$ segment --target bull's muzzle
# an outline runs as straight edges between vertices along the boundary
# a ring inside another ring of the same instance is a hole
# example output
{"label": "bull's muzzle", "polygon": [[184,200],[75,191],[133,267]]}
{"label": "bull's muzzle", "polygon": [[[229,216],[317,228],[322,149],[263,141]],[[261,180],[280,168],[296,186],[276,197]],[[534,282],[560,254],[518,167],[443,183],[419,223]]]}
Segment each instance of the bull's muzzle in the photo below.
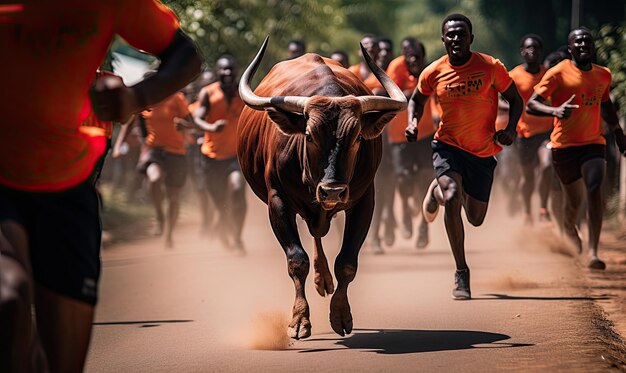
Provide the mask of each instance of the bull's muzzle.
{"label": "bull's muzzle", "polygon": [[329,210],[333,209],[336,205],[340,203],[344,204],[348,201],[349,193],[348,184],[318,184],[316,196],[318,201],[325,210]]}

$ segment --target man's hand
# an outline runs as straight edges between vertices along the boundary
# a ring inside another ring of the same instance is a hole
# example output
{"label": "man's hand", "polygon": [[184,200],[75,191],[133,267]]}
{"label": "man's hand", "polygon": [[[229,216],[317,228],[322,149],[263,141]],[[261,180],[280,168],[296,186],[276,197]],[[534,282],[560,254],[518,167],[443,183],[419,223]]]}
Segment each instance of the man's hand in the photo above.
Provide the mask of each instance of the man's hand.
{"label": "man's hand", "polygon": [[406,129],[405,130],[405,135],[408,141],[409,142],[413,142],[417,141],[417,135],[418,137],[417,130],[417,125],[418,123],[416,118],[413,118],[410,124],[408,124]]}
{"label": "man's hand", "polygon": [[559,106],[554,108],[554,110],[553,115],[558,118],[562,119],[566,119],[569,118],[573,109],[578,109],[580,105],[571,104],[575,97],[574,93],[569,99]]}
{"label": "man's hand", "polygon": [[510,146],[513,142],[515,138],[515,134],[516,133],[507,131],[507,130],[502,129],[497,131],[494,135],[494,137],[495,141],[496,141],[502,145],[506,146]]}
{"label": "man's hand", "polygon": [[618,128],[614,130],[615,140],[618,149],[622,155],[626,157],[626,136],[620,126]]}
{"label": "man's hand", "polygon": [[93,109],[98,118],[102,120],[119,122],[123,123],[127,121],[131,115],[140,110],[139,100],[134,90],[124,85],[123,81],[120,77],[107,75],[97,79],[90,91],[90,96]]}

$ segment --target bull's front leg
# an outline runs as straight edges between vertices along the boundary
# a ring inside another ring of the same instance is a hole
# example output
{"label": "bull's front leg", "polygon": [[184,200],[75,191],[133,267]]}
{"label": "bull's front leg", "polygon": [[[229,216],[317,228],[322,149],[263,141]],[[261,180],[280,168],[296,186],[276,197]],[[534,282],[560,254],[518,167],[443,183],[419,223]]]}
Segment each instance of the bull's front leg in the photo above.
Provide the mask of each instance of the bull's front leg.
{"label": "bull's front leg", "polygon": [[309,306],[305,294],[305,283],[309,270],[310,263],[309,258],[302,245],[297,231],[296,218],[295,212],[284,204],[284,201],[276,190],[271,190],[268,204],[270,223],[275,235],[286,254],[288,267],[288,273],[295,285],[295,299],[292,312],[292,320],[288,327],[288,335],[292,338],[297,339],[306,338],[311,335],[311,327]]}
{"label": "bull's front leg", "polygon": [[314,255],[314,281],[316,289],[321,296],[329,295],[333,293],[334,287],[333,279],[328,266],[327,259],[323,250],[322,241],[320,237],[314,237],[314,248],[315,246]]}
{"label": "bull's front leg", "polygon": [[373,214],[374,206],[374,188],[372,184],[368,191],[360,201],[350,210],[346,211],[346,223],[344,232],[344,236],[341,249],[336,259],[334,268],[336,278],[338,283],[334,295],[332,296],[330,308],[330,320],[331,326],[336,333],[342,336],[351,333],[353,326],[353,321],[350,309],[347,292],[349,283],[353,281],[356,275],[358,264],[358,255],[367,235]]}

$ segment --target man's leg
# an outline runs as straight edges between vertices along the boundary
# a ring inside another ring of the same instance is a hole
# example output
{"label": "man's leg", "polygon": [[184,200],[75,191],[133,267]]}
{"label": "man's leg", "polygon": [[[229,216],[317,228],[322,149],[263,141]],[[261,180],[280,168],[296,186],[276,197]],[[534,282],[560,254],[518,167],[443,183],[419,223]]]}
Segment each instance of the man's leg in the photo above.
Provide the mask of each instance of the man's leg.
{"label": "man's leg", "polygon": [[160,165],[156,163],[151,163],[147,168],[146,173],[148,181],[148,186],[154,208],[155,208],[157,222],[157,226],[154,232],[155,235],[159,236],[163,234],[165,218],[162,205],[163,199],[163,173]]}
{"label": "man's leg", "polygon": [[36,292],[36,318],[43,345],[48,357],[51,372],[82,372],[89,344],[94,314],[94,306],[66,297],[37,285]]}
{"label": "man's leg", "polygon": [[34,289],[28,254],[28,241],[25,229],[19,224],[11,220],[3,220],[0,225],[0,372],[18,372],[45,371],[47,367],[45,355],[42,349],[39,336],[32,318],[31,308],[34,303]]}
{"label": "man's leg", "polygon": [[229,210],[231,219],[231,230],[233,238],[233,244],[234,248],[243,251],[244,247],[241,236],[247,211],[247,207],[245,191],[245,180],[240,170],[231,172],[228,176],[229,204]]}
{"label": "man's leg", "polygon": [[580,254],[582,251],[582,242],[576,225],[577,225],[580,208],[584,194],[584,185],[582,180],[580,178],[573,182],[568,184],[561,184],[564,196],[563,200],[564,204],[563,211],[563,232],[566,236],[574,245]]}
{"label": "man's leg", "polygon": [[166,238],[165,243],[166,247],[171,248],[173,247],[173,238],[172,234],[175,226],[177,222],[179,216],[180,206],[180,196],[182,188],[177,186],[166,186],[166,190],[168,203],[168,209],[166,229]]}
{"label": "man's leg", "polygon": [[589,232],[589,267],[595,269],[605,269],[605,264],[598,257],[598,245],[603,219],[604,206],[603,193],[603,183],[606,171],[606,163],[604,159],[600,158],[593,158],[583,163],[581,167],[583,178],[587,193],[588,224]]}
{"label": "man's leg", "polygon": [[[426,169],[426,168],[418,169],[416,176],[415,201],[423,201],[427,193],[431,178],[433,174],[432,168]],[[423,213],[420,213],[418,220],[418,235],[416,243],[416,248],[425,248],[429,242],[429,232],[428,223],[425,218]]]}
{"label": "man's leg", "polygon": [[535,168],[533,164],[529,162],[527,162],[520,165],[521,170],[522,174],[522,182],[520,188],[522,198],[525,217],[524,216],[525,224],[532,225],[533,222],[531,210],[531,199],[532,195],[535,185]]}
{"label": "man's leg", "polygon": [[538,191],[540,199],[540,203],[539,220],[542,221],[547,222],[551,221],[551,217],[548,211],[548,198],[549,200],[552,185],[553,175],[551,152],[546,146],[545,142],[538,148],[539,166],[539,180]]}
{"label": "man's leg", "polygon": [[424,213],[428,220],[428,214],[437,213],[432,208],[434,203],[445,206],[444,219],[447,234],[456,265],[455,282],[455,289],[453,289],[453,298],[460,300],[471,298],[471,294],[469,280],[469,269],[466,261],[464,247],[464,229],[461,214],[461,209],[463,205],[464,193],[462,187],[462,178],[459,173],[452,171],[448,171],[436,180],[437,184],[431,184],[424,203]]}

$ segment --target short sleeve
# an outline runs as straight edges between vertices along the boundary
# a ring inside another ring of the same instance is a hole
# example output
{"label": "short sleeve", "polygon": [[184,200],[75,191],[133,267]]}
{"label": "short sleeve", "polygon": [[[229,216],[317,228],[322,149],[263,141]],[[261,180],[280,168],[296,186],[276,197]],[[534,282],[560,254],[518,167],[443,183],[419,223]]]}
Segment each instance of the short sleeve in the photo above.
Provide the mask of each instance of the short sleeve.
{"label": "short sleeve", "polygon": [[555,73],[555,68],[548,70],[541,80],[534,88],[535,93],[545,99],[550,99],[552,95],[558,86],[557,77]]}
{"label": "short sleeve", "polygon": [[433,93],[434,89],[431,81],[430,81],[434,71],[433,64],[431,64],[424,69],[420,74],[417,85],[419,92],[426,96],[430,96]]}
{"label": "short sleeve", "polygon": [[610,98],[610,89],[612,77],[611,76],[610,70],[606,69],[605,71],[607,71],[606,86],[605,90],[604,90],[601,102],[605,102],[609,100]]}
{"label": "short sleeve", "polygon": [[175,14],[168,8],[160,2],[156,0],[128,0],[119,2],[118,11],[116,33],[126,40],[129,44],[136,48],[155,55],[164,51],[170,44],[176,32],[179,28],[179,22]]}
{"label": "short sleeve", "polygon": [[189,113],[189,108],[188,110],[189,105],[186,99],[185,98],[183,93],[179,92],[176,95],[176,113],[178,117],[186,117]]}
{"label": "short sleeve", "polygon": [[390,64],[387,71],[387,75],[397,84],[400,89],[404,89],[405,78],[402,73],[400,63],[398,63],[398,60],[393,60]]}
{"label": "short sleeve", "polygon": [[506,91],[510,86],[513,81],[504,65],[500,60],[494,58],[493,71],[493,85],[496,90],[501,93]]}

